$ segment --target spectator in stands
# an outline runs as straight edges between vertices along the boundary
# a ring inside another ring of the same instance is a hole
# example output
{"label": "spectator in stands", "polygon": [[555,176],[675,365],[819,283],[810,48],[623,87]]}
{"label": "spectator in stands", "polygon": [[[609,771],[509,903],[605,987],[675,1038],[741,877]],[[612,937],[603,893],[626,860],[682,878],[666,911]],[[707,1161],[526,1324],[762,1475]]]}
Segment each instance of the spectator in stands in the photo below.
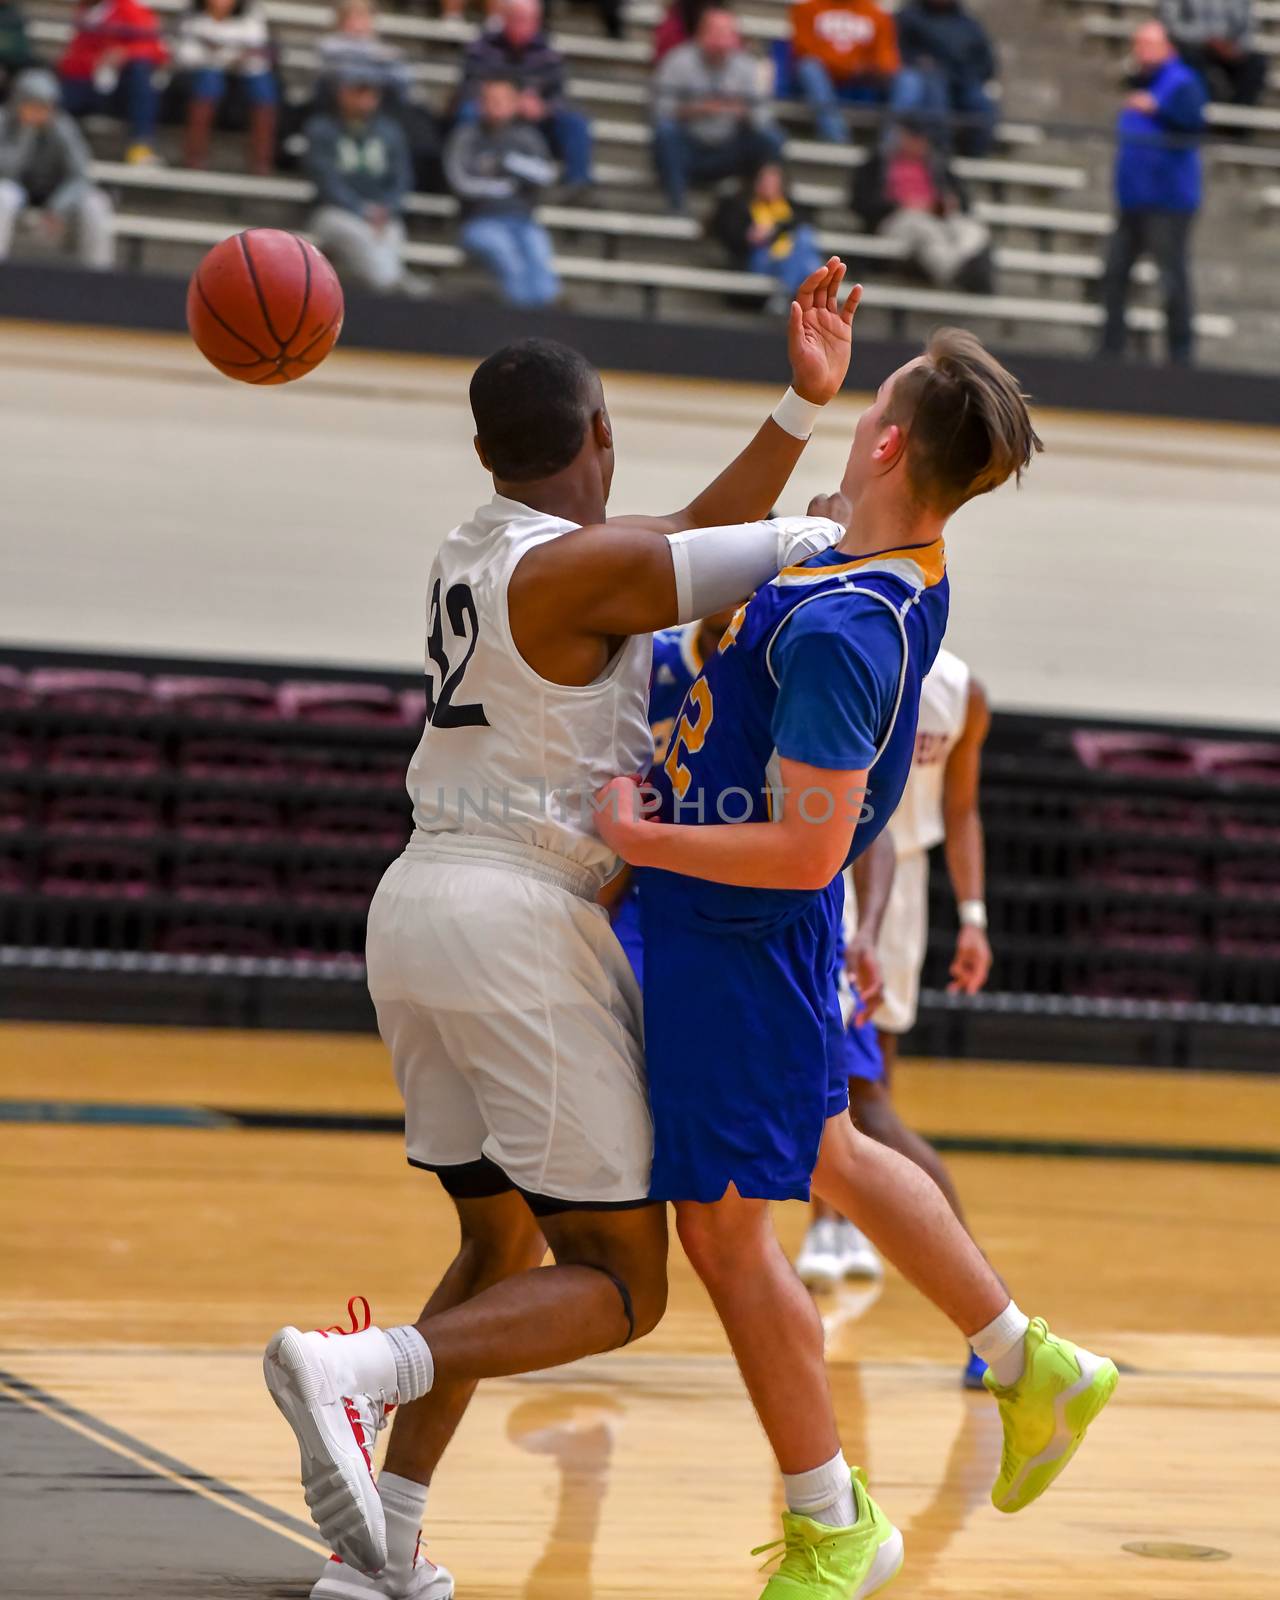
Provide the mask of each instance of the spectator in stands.
{"label": "spectator in stands", "polygon": [[1253,0],[1159,0],[1158,15],[1184,61],[1204,77],[1212,99],[1251,107],[1259,102],[1266,83],[1267,59],[1253,43]]}
{"label": "spectator in stands", "polygon": [[460,115],[473,121],[479,114],[480,88],[486,81],[501,78],[515,82],[520,93],[519,117],[538,129],[562,164],[564,180],[570,190],[585,191],[591,184],[592,139],[590,122],[583,113],[565,102],[566,65],[563,55],[551,45],[542,27],[542,0],[501,0],[490,27],[469,45],[464,56]]}
{"label": "spectator in stands", "polygon": [[42,68],[29,68],[18,77],[0,117],[0,261],[8,257],[17,220],[27,212],[47,241],[73,248],[80,265],[99,270],[110,269],[114,258],[113,211],[107,195],[90,182],[90,153],[74,121],[60,109],[59,84],[54,74]]}
{"label": "spectator in stands", "polygon": [[[998,112],[986,86],[998,76],[998,61],[990,36],[981,22],[958,0],[909,0],[896,15],[898,40],[904,67],[897,80],[893,100],[896,112],[928,116],[937,123],[939,141],[952,144],[965,155],[982,156],[991,149]],[[954,124],[955,138],[948,137]]]}
{"label": "spectator in stands", "polygon": [[26,67],[34,64],[36,59],[31,49],[26,30],[25,18],[19,4],[14,0],[0,0],[0,94],[4,93],[12,79]]}
{"label": "spectator in stands", "polygon": [[732,176],[745,176],[780,157],[783,139],[771,119],[757,61],[742,47],[737,21],[730,11],[715,6],[702,14],[695,39],[672,50],[661,62],[654,79],[654,153],[657,172],[672,211],[684,211],[690,182],[711,182]]}
{"label": "spectator in stands", "polygon": [[169,52],[161,34],[159,19],[141,0],[100,0],[83,5],[75,16],[73,36],[58,64],[64,106],[72,115],[109,114],[124,120],[128,130],[127,162],[152,165],[158,161],[154,148],[159,102],[157,74],[169,61]]}
{"label": "spectator in stands", "polygon": [[492,271],[505,301],[516,306],[541,306],[553,302],[559,294],[550,238],[533,213],[534,197],[557,179],[557,168],[539,128],[520,116],[523,91],[512,79],[496,78],[481,84],[478,120],[459,122],[445,150],[445,174],[461,205],[461,243],[466,252]]}
{"label": "spectator in stands", "polygon": [[712,4],[714,0],[673,0],[655,29],[653,45],[653,58],[655,66],[676,47],[694,38],[702,15]]}
{"label": "spectator in stands", "polygon": [[710,227],[725,249],[734,268],[774,277],[781,286],[769,309],[785,309],[801,283],[823,263],[812,226],[788,195],[782,164],[770,161],[736,193],[724,197],[718,205]]}
{"label": "spectator in stands", "polygon": [[441,165],[442,143],[440,128],[434,114],[414,97],[412,77],[401,49],[377,37],[377,16],[373,0],[342,0],[337,9],[337,29],[318,40],[319,72],[316,96],[307,114],[335,111],[338,80],[358,73],[365,82],[377,83],[382,91],[382,109],[400,124],[408,142],[416,189],[438,191],[444,187]]}
{"label": "spectator in stands", "polygon": [[849,135],[840,106],[840,101],[873,106],[886,102],[901,64],[894,21],[875,0],[799,0],[791,7],[791,51],[796,84],[813,111],[819,139],[842,143]]}
{"label": "spectator in stands", "polygon": [[934,286],[959,288],[974,293],[992,293],[994,288],[990,230],[969,213],[966,192],[923,126],[907,120],[896,124],[885,141],[854,174],[852,205],[867,227],[903,245],[907,257]]}
{"label": "spectator in stands", "polygon": [[305,170],[315,184],[317,205],[311,226],[319,247],[333,258],[341,276],[381,293],[408,286],[403,261],[405,238],[403,209],[413,182],[408,147],[403,131],[381,108],[382,88],[354,67],[335,86],[336,111],[316,114],[307,124]]}
{"label": "spectator in stands", "polygon": [[267,21],[259,0],[191,0],[191,8],[180,22],[176,51],[178,64],[190,74],[184,161],[190,168],[206,165],[216,115],[227,89],[229,76],[237,79],[248,108],[249,162],[252,172],[267,174],[273,167],[278,99]]}
{"label": "spectator in stands", "polygon": [[1126,312],[1130,277],[1136,261],[1145,254],[1155,257],[1165,301],[1170,359],[1188,365],[1193,355],[1193,309],[1188,257],[1191,228],[1202,199],[1202,161],[1200,147],[1206,96],[1200,77],[1181,60],[1163,25],[1153,20],[1138,29],[1133,44],[1134,75],[1118,121],[1115,184],[1118,217],[1107,260],[1104,283],[1106,319],[1102,350],[1105,355],[1120,356],[1126,347]]}

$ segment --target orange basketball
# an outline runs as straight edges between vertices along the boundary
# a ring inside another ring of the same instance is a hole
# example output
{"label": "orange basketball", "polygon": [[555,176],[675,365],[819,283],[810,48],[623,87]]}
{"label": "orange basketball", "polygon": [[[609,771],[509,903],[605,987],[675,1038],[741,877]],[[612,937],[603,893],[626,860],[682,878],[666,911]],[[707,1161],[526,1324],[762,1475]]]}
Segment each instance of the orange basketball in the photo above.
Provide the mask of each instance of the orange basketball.
{"label": "orange basketball", "polygon": [[195,343],[209,362],[230,378],[257,385],[284,384],[304,376],[325,359],[340,335],[344,309],[343,293],[334,269],[313,244],[283,230],[253,228],[227,239],[208,252],[190,281],[187,299],[187,323]]}

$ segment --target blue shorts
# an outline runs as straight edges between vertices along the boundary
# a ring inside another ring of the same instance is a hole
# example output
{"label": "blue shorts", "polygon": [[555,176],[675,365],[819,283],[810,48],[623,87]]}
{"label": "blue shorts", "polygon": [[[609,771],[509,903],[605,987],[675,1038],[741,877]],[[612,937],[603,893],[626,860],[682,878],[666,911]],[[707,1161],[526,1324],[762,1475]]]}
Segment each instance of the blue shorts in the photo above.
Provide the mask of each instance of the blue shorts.
{"label": "blue shorts", "polygon": [[884,1060],[877,1032],[873,1023],[867,1022],[861,1028],[851,1025],[845,1030],[845,1064],[847,1077],[873,1083],[883,1083],[885,1078]]}
{"label": "blue shorts", "polygon": [[625,952],[642,989],[644,981],[644,949],[640,921],[639,896],[637,886],[633,880],[623,898],[615,909],[612,922],[613,930]]}
{"label": "blue shorts", "polygon": [[712,928],[692,917],[678,878],[644,872],[639,875],[645,976],[644,991],[646,1057],[655,1144],[650,1196],[659,1200],[717,1201],[732,1183],[745,1198],[807,1200],[826,1121],[848,1109],[849,1052],[836,991],[837,938],[844,890],[839,878],[787,925],[761,936]]}

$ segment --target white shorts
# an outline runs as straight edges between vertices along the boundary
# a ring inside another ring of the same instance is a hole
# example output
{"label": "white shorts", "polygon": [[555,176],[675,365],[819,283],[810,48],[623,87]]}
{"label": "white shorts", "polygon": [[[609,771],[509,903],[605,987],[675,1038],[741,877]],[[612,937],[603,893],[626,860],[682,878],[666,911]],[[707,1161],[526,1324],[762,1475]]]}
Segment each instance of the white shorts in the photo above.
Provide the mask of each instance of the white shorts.
{"label": "white shorts", "polygon": [[648,1195],[652,1152],[652,1128],[643,1063],[642,1006],[639,986],[604,910],[594,903],[592,875],[548,851],[496,841],[451,840],[413,842],[385,874],[370,908],[367,943],[368,983],[405,1106],[407,1154],[411,1163],[433,1169],[466,1165],[486,1157],[527,1195],[599,1206],[635,1203]]}
{"label": "white shorts", "polygon": [[893,886],[882,924],[878,950],[885,978],[884,998],[874,1017],[876,1028],[895,1035],[909,1031],[916,1021],[920,980],[927,947],[929,860],[927,851],[914,851],[898,856]]}

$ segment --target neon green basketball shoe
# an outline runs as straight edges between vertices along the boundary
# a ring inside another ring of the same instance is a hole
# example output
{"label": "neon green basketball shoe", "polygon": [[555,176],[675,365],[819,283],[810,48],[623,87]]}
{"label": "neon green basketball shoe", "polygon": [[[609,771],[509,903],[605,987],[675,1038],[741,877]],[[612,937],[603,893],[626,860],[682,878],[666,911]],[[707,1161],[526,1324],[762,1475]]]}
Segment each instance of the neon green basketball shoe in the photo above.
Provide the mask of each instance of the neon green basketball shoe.
{"label": "neon green basketball shoe", "polygon": [[1009,1388],[1000,1388],[989,1371],[984,1383],[998,1400],[1004,1432],[1004,1445],[1000,1472],[992,1492],[993,1505],[1002,1512],[1014,1513],[1028,1506],[1052,1484],[1080,1446],[1089,1427],[1111,1397],[1119,1381],[1115,1363],[1053,1336],[1042,1319],[1032,1319],[1026,1337],[1026,1364],[1021,1378]]}
{"label": "neon green basketball shoe", "polygon": [[865,1472],[855,1468],[852,1479],[858,1522],[850,1528],[832,1528],[791,1512],[783,1513],[784,1539],[752,1551],[757,1556],[781,1549],[778,1567],[769,1580],[760,1600],[865,1600],[890,1584],[903,1563],[903,1535],[890,1523],[866,1489]]}

